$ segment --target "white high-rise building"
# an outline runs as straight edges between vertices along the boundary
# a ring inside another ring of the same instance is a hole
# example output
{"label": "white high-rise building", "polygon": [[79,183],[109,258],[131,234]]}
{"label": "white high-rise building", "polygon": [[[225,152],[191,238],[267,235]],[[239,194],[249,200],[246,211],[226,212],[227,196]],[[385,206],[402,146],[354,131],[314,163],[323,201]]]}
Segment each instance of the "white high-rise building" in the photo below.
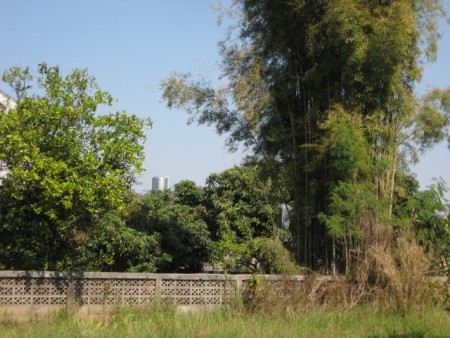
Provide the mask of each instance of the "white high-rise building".
{"label": "white high-rise building", "polygon": [[167,176],[156,176],[152,178],[152,190],[164,190],[169,189],[169,177]]}

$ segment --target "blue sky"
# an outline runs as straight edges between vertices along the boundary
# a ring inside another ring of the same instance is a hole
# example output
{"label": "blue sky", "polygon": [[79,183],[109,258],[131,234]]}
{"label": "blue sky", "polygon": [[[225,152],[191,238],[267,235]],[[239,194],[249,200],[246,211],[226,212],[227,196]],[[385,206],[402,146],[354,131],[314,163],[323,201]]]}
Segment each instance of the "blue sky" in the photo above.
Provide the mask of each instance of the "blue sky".
{"label": "blue sky", "polygon": [[[170,176],[171,185],[183,179],[190,179],[201,185],[211,172],[220,172],[240,163],[242,158],[241,154],[228,154],[224,146],[224,141],[213,129],[204,126],[186,125],[187,115],[181,111],[169,111],[161,99],[160,82],[174,71],[200,73],[213,79],[217,77],[219,57],[217,43],[223,37],[224,29],[216,26],[216,14],[211,10],[212,0],[82,0],[72,1],[50,0],[1,0],[0,5],[1,12],[0,29],[2,36],[2,52],[0,56],[0,72],[15,65],[28,66],[34,70],[41,61],[51,65],[59,65],[63,71],[68,72],[74,68],[88,68],[90,74],[95,76],[99,85],[120,101],[113,110],[123,110],[153,119],[153,128],[148,131],[148,139],[145,145],[146,157],[145,165],[146,171],[135,190],[141,192],[150,189],[152,175]],[[414,168],[423,187],[431,183],[433,177],[443,177],[450,186],[450,154],[444,143],[424,156],[420,164]],[[444,36],[440,43],[441,47],[438,63],[426,67],[423,82],[417,89],[421,92],[431,86],[450,86],[450,28],[443,25]],[[0,83],[0,89],[12,95],[6,84]]]}

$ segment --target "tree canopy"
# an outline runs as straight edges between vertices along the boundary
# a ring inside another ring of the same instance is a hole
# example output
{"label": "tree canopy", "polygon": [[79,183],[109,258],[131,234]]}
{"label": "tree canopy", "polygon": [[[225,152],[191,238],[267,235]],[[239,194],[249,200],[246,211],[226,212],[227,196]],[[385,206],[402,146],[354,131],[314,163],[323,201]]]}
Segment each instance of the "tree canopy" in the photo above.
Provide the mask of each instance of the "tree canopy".
{"label": "tree canopy", "polygon": [[277,228],[277,218],[281,211],[279,192],[273,184],[271,178],[264,175],[264,170],[256,163],[246,166],[237,166],[218,174],[211,174],[207,179],[205,188],[207,212],[207,221],[211,232],[211,236],[216,242],[212,255],[214,261],[220,264],[227,270],[271,273],[292,272],[290,253],[283,245],[280,235],[281,230]]}
{"label": "tree canopy", "polygon": [[21,70],[16,67],[4,73],[3,79],[13,85],[19,100],[16,108],[0,112],[0,161],[8,172],[0,184],[0,264],[8,268],[67,269],[71,267],[77,247],[81,245],[84,237],[94,231],[104,213],[112,211],[123,212],[130,195],[130,189],[142,169],[143,157],[144,127],[149,126],[150,122],[124,111],[99,115],[98,110],[101,106],[111,106],[114,100],[111,95],[97,86],[95,79],[82,69],[76,69],[66,75],[62,75],[59,67],[40,64],[38,70],[37,89],[30,96],[26,91],[32,78],[28,69]]}
{"label": "tree canopy", "polygon": [[285,176],[282,182],[289,192],[294,214],[291,230],[295,239],[293,244],[298,262],[308,267],[350,271],[352,263],[361,259],[372,244],[389,244],[393,233],[394,193],[399,173],[407,168],[409,159],[447,137],[450,118],[449,103],[450,88],[435,89],[419,99],[413,89],[421,78],[423,62],[435,60],[439,35],[438,22],[446,14],[442,0],[357,1],[347,0],[307,1],[287,0],[235,0],[233,6],[238,15],[237,24],[225,41],[221,42],[222,74],[226,81],[218,90],[202,80],[195,80],[188,75],[176,74],[163,81],[164,95],[169,107],[186,109],[193,120],[201,124],[214,125],[219,133],[225,133],[231,150],[242,144],[252,150],[254,158],[263,158],[281,168]]}

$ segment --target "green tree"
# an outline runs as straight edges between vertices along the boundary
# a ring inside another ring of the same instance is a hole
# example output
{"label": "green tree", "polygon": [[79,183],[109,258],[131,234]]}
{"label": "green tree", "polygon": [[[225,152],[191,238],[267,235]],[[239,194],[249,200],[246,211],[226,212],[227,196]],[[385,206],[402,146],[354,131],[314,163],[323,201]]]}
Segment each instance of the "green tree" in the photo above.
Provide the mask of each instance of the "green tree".
{"label": "green tree", "polygon": [[33,87],[28,83],[32,80],[32,76],[28,67],[23,69],[17,66],[15,66],[5,71],[2,76],[2,81],[8,84],[14,91],[16,95],[16,100],[20,102],[22,98],[26,93],[26,91]]}
{"label": "green tree", "polygon": [[205,188],[207,211],[207,221],[213,238],[216,242],[213,258],[216,262],[221,263],[226,270],[232,269],[242,271],[282,272],[285,267],[290,266],[290,260],[289,255],[278,237],[278,230],[276,226],[276,219],[280,212],[280,205],[277,192],[270,178],[264,179],[261,168],[256,164],[249,166],[238,166],[218,174],[212,174],[208,177]]}
{"label": "green tree", "polygon": [[425,190],[419,190],[419,183],[413,175],[399,175],[398,184],[396,188],[395,199],[396,203],[394,224],[396,231],[407,231],[409,235],[414,237],[417,241],[429,255],[432,260],[431,272],[448,272],[448,264],[450,260],[450,205],[444,194],[448,191],[443,180],[437,180]]}
{"label": "green tree", "polygon": [[[428,148],[445,137],[449,119],[448,90],[435,90],[421,99],[415,98],[413,90],[421,76],[423,61],[435,59],[438,36],[438,19],[446,15],[442,0],[401,0],[397,1],[335,0],[320,1],[274,0],[239,0],[232,3],[240,15],[235,29],[221,45],[223,75],[228,81],[219,89],[214,89],[205,81],[194,81],[189,76],[176,74],[163,82],[164,97],[170,107],[186,109],[198,123],[215,125],[219,133],[227,133],[230,149],[235,149],[240,142],[254,151],[255,156],[282,163],[286,177],[283,181],[293,200],[294,216],[292,229],[297,260],[307,266],[314,268],[335,266],[338,258],[347,269],[351,260],[360,258],[347,255],[335,256],[336,252],[364,253],[366,248],[375,243],[388,243],[391,234],[395,184],[399,170],[405,165],[403,149]],[[339,130],[332,126],[332,121],[338,122]],[[359,212],[348,212],[358,206]],[[337,215],[344,218],[337,223]]]}
{"label": "green tree", "polygon": [[141,272],[156,272],[158,266],[162,264],[167,257],[162,254],[160,246],[161,238],[160,234],[156,233],[149,235],[128,227],[124,218],[114,212],[107,212],[100,220],[93,230],[86,234],[80,234],[75,240],[79,242],[77,246],[72,269],[79,271],[111,271],[118,272],[122,271]]}
{"label": "green tree", "polygon": [[179,204],[202,209],[200,208],[205,202],[205,193],[203,189],[195,184],[195,182],[187,180],[185,180],[175,184],[174,189],[175,195],[174,193],[175,202]]}
{"label": "green tree", "polygon": [[205,208],[197,204],[198,199],[203,194],[201,188],[196,187],[195,183],[188,181],[184,181],[174,186],[176,191],[151,191],[144,196],[137,209],[130,215],[129,226],[152,236],[156,234],[160,237],[161,249],[163,257],[157,267],[159,272],[201,272],[205,262],[209,261],[212,244],[207,225],[204,219]]}
{"label": "green tree", "polygon": [[[86,70],[76,69],[67,75],[62,75],[59,68],[39,64],[37,85],[41,94],[27,95],[22,92],[16,108],[0,114],[0,162],[4,164],[8,173],[0,185],[0,261],[8,269],[70,269],[79,245],[77,238],[91,234],[104,214],[109,211],[123,212],[130,197],[130,188],[136,181],[136,175],[141,172],[144,155],[142,144],[145,138],[143,127],[150,125],[150,121],[141,119],[124,111],[98,115],[97,110],[102,106],[111,106],[114,100],[112,96],[98,87],[93,77],[89,76]],[[20,71],[17,80],[9,76],[17,73],[15,69],[7,78],[10,83],[21,82]]]}

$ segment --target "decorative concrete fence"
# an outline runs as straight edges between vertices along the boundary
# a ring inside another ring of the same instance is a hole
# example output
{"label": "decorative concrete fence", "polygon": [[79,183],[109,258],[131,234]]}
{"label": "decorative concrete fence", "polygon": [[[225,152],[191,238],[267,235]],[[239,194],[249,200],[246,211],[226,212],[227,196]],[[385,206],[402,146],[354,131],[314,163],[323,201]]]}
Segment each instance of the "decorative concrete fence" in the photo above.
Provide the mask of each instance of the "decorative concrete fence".
{"label": "decorative concrete fence", "polygon": [[[119,305],[146,305],[156,301],[168,301],[180,307],[209,306],[223,304],[240,293],[252,275],[192,274],[162,274],[140,273],[105,273],[83,272],[74,273],[51,272],[21,271],[0,271],[0,317],[26,318],[35,315],[48,315],[65,308],[82,316],[106,314],[107,310]],[[275,284],[285,280],[280,276],[266,275],[260,277]],[[304,280],[305,276],[290,276],[290,282],[295,284]]]}

